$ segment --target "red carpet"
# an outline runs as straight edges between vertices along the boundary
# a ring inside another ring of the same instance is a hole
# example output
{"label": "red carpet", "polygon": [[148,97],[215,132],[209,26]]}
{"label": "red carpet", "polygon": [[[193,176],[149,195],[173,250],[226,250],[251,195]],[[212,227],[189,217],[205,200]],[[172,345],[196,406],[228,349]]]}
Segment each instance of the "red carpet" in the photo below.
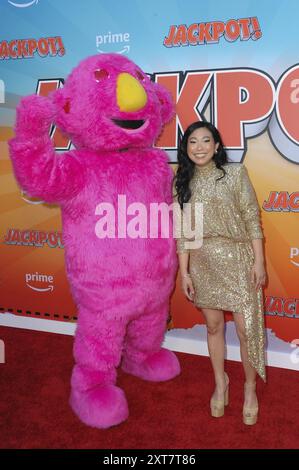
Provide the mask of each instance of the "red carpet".
{"label": "red carpet", "polygon": [[298,372],[274,368],[267,368],[268,381],[266,385],[259,381],[258,390],[260,405],[260,415],[258,423],[251,427],[243,425],[241,416],[243,380],[240,362],[227,362],[227,369],[231,383],[230,404],[223,418],[214,419],[209,416],[208,402],[213,387],[210,363],[206,357],[178,354],[182,368],[182,375],[170,382],[157,384],[146,382],[120,372],[118,384],[125,390],[129,402],[130,414],[129,420],[115,428],[103,431],[87,427],[80,423],[68,405],[70,375],[73,364],[72,351],[73,337],[1,327],[0,338],[5,341],[6,363],[0,365],[0,448],[19,449],[35,448],[128,449],[249,449],[299,448],[298,422],[299,414],[299,387]]}

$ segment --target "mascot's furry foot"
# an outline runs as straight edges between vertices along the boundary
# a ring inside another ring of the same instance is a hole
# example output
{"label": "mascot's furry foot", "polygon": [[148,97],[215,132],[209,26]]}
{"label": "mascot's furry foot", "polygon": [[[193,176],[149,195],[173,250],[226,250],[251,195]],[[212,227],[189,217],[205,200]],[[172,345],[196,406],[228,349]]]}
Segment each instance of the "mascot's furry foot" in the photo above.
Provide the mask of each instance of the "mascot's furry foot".
{"label": "mascot's furry foot", "polygon": [[146,360],[141,363],[134,362],[127,358],[124,358],[122,364],[122,368],[125,372],[136,376],[145,380],[152,381],[166,381],[171,379],[175,377],[180,374],[180,367],[178,359],[174,353],[166,349],[162,349],[159,351],[149,356]]}
{"label": "mascot's furry foot", "polygon": [[85,391],[72,390],[70,400],[70,405],[81,421],[90,426],[102,429],[108,428],[119,424],[127,419],[129,415],[127,401],[124,393],[120,388],[113,385],[106,385],[93,388],[93,389]]}

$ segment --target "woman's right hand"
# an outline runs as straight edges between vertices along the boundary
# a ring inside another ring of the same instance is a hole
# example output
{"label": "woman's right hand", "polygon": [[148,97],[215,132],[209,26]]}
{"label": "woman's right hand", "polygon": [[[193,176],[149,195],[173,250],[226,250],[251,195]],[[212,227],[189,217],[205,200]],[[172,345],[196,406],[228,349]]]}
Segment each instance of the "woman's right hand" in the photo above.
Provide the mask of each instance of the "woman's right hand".
{"label": "woman's right hand", "polygon": [[194,301],[194,293],[195,295],[193,284],[191,278],[189,274],[185,274],[181,276],[181,279],[182,289],[184,293],[189,300]]}

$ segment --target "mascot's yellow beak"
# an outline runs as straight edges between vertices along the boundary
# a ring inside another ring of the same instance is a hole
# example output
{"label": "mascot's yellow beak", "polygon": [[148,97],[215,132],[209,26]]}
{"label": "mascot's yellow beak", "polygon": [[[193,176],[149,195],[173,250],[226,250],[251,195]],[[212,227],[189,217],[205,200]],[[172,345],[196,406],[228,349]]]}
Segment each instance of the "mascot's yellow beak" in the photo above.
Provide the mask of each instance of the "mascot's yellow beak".
{"label": "mascot's yellow beak", "polygon": [[147,102],[147,95],[143,87],[138,80],[128,73],[122,73],[118,76],[117,83],[117,103],[119,107],[120,111],[131,112],[138,111],[144,107]]}

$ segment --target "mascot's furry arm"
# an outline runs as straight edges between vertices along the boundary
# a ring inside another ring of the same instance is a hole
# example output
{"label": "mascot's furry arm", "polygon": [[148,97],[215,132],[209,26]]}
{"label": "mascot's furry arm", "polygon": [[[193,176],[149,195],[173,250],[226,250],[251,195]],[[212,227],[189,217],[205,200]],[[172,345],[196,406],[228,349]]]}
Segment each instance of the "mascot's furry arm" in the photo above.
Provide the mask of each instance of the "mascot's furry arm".
{"label": "mascot's furry arm", "polygon": [[16,137],[9,142],[11,156],[16,177],[21,187],[31,196],[40,198],[49,203],[57,202],[58,203],[75,196],[84,185],[84,169],[82,163],[76,157],[76,151],[66,152],[60,155],[55,153],[53,145],[49,135],[50,126],[55,118],[55,106],[52,101],[48,98],[32,95],[22,99],[17,109],[15,132]]}

